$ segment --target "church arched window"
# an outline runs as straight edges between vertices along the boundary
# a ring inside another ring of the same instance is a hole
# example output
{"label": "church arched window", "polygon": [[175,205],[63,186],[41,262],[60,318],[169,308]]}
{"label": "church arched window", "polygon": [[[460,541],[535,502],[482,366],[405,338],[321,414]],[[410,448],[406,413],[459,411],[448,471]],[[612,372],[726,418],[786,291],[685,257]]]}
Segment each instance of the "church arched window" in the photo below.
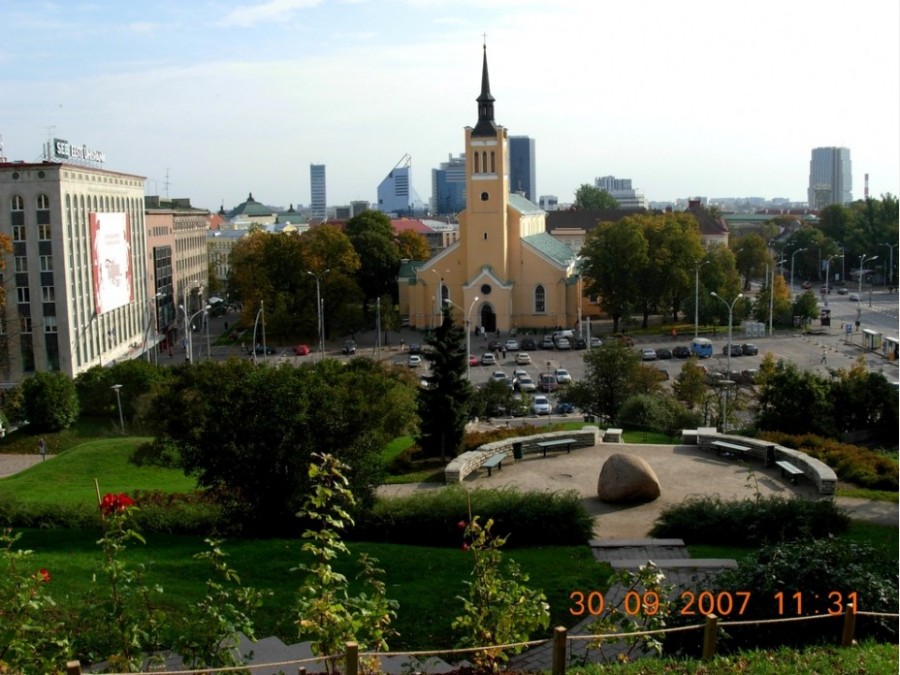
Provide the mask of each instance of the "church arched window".
{"label": "church arched window", "polygon": [[492,173],[496,173],[495,162],[495,154],[493,150],[490,155],[490,161],[491,159],[490,166],[490,172]]}
{"label": "church arched window", "polygon": [[476,174],[480,173],[480,154],[477,152],[473,153],[474,157],[474,161],[473,172]]}
{"label": "church arched window", "polygon": [[538,285],[535,290],[534,295],[534,304],[536,313],[542,313],[546,312],[545,295],[545,291],[543,285]]}

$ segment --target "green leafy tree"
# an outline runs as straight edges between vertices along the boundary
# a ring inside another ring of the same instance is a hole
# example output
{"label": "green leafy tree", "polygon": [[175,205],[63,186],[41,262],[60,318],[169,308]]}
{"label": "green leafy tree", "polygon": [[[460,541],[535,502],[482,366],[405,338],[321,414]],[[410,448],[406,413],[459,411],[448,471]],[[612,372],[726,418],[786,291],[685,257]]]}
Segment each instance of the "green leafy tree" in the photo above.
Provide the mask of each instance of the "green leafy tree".
{"label": "green leafy tree", "polygon": [[425,457],[439,457],[446,462],[448,454],[454,457],[462,443],[465,427],[471,412],[472,389],[466,376],[468,367],[464,341],[465,337],[463,329],[454,323],[449,307],[445,307],[441,324],[425,342],[432,348],[424,354],[430,365],[432,374],[427,377],[428,387],[419,391],[419,403],[420,433],[417,441]]}
{"label": "green leafy tree", "polygon": [[583,184],[575,191],[575,199],[574,206],[576,210],[610,210],[619,208],[619,204],[615,199],[608,191],[597,188],[588,184]]}
{"label": "green leafy tree", "polygon": [[676,398],[684,403],[690,411],[699,406],[707,394],[709,389],[706,379],[706,374],[700,366],[697,358],[692,356],[682,367],[680,372],[676,377],[673,383],[673,391]]}
{"label": "green leafy tree", "polygon": [[898,399],[895,390],[882,373],[869,372],[864,354],[861,354],[849,369],[841,369],[832,372],[831,398],[833,403],[835,426],[842,432],[861,430],[868,430],[876,433],[876,438],[887,443],[896,441],[896,431],[898,427]]}
{"label": "green leafy tree", "polygon": [[751,279],[765,275],[767,263],[771,267],[772,261],[766,241],[759,234],[751,233],[735,239],[731,247],[734,254],[737,270],[743,278],[743,291],[751,289]]}
{"label": "green leafy tree", "polygon": [[494,380],[489,380],[475,391],[473,395],[471,409],[473,416],[485,419],[504,415],[513,409],[515,402],[514,392],[510,388],[507,383]]}
{"label": "green leafy tree", "polygon": [[356,274],[357,281],[364,294],[364,315],[368,321],[370,302],[376,298],[388,294],[394,297],[396,290],[396,278],[401,256],[390,219],[385,213],[373,210],[367,210],[347,221],[345,231],[360,260],[360,266]]}
{"label": "green leafy tree", "polygon": [[79,412],[78,396],[74,382],[71,378],[60,372],[39,372],[22,383],[24,413],[33,430],[40,432],[54,432],[67,429],[77,420]]}
{"label": "green leafy tree", "polygon": [[87,416],[106,417],[117,415],[117,400],[111,388],[114,384],[122,384],[119,394],[124,417],[130,418],[144,409],[155,387],[163,385],[172,371],[142,359],[134,359],[119,362],[109,367],[95,366],[79,374],[75,379],[75,385],[78,396],[80,413]]}
{"label": "green leafy tree", "polygon": [[640,358],[636,351],[620,340],[607,340],[600,347],[589,350],[585,357],[585,377],[570,385],[568,389],[569,400],[577,407],[587,413],[608,421],[613,422],[624,401],[631,396],[634,390],[634,382],[641,367]]}
{"label": "green leafy tree", "polygon": [[[771,304],[772,312],[773,325],[791,325],[792,315],[791,299],[787,283],[781,274],[775,276],[774,285],[763,288],[758,295],[754,315],[757,321],[768,322]],[[770,293],[774,293],[774,301],[770,299]]]}
{"label": "green leafy tree", "polygon": [[807,324],[810,320],[819,318],[818,300],[812,291],[807,291],[796,296],[792,305],[792,312],[793,316],[799,317],[802,324]]}
{"label": "green leafy tree", "polygon": [[771,368],[761,369],[757,418],[757,426],[764,430],[776,430],[792,434],[814,433],[827,436],[836,434],[833,413],[833,404],[827,379],[812,371],[802,371],[794,363],[784,363]]}
{"label": "green leafy tree", "polygon": [[421,234],[412,230],[403,230],[397,234],[396,240],[400,257],[404,259],[419,261],[428,260],[431,256],[431,252],[426,238]]}
{"label": "green leafy tree", "polygon": [[415,390],[402,376],[367,358],[356,358],[345,364],[331,358],[301,367],[255,367],[249,361],[209,362],[174,368],[172,384],[153,399],[147,417],[161,440],[174,442],[180,451],[185,472],[196,476],[200,484],[214,489],[236,524],[241,524],[257,533],[282,531],[295,525],[294,516],[308,493],[308,466],[312,453],[329,451],[349,466],[350,485],[359,504],[368,506],[382,477],[381,450],[389,440],[410,431],[415,421]]}

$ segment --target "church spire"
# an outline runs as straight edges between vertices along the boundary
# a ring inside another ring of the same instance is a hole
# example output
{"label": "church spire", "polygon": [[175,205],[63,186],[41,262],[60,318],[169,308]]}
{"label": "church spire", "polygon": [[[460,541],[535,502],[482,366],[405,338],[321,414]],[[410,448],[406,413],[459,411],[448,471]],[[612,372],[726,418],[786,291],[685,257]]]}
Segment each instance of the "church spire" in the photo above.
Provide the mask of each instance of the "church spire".
{"label": "church spire", "polygon": [[494,109],[493,104],[495,99],[490,92],[488,69],[485,43],[484,48],[481,93],[477,99],[479,116],[478,121],[472,133],[473,136],[496,136],[497,130],[494,121]]}

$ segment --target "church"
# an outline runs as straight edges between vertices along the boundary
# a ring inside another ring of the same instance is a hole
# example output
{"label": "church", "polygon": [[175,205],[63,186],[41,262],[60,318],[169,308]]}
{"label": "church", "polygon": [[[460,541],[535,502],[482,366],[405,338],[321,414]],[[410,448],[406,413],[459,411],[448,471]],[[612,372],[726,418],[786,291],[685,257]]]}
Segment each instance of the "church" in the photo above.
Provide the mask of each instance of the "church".
{"label": "church", "polygon": [[494,122],[494,99],[491,94],[485,45],[476,126],[465,128],[466,208],[459,214],[459,239],[427,261],[414,261],[402,266],[398,280],[401,315],[408,317],[410,327],[422,330],[432,328],[440,323],[442,305],[450,307],[456,324],[490,332],[577,326],[580,320],[582,284],[571,249],[546,232],[544,211],[521,195],[510,192],[508,131]]}

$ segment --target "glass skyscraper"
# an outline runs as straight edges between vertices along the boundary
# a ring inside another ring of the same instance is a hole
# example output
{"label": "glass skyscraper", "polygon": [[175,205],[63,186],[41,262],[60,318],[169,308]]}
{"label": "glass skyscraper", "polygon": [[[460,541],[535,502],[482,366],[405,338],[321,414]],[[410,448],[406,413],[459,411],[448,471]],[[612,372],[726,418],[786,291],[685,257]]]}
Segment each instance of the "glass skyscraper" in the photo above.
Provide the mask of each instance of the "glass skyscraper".
{"label": "glass skyscraper", "polygon": [[311,196],[310,209],[310,217],[325,220],[327,216],[326,185],[326,168],[324,164],[310,164],[310,192]]}
{"label": "glass skyscraper", "polygon": [[847,204],[852,202],[852,181],[850,149],[841,147],[822,147],[813,149],[810,164],[808,195],[808,204],[810,208],[818,210],[832,204]]}
{"label": "glass skyscraper", "polygon": [[522,193],[531,203],[536,203],[537,194],[536,183],[535,140],[527,136],[509,136],[510,191],[514,193]]}

